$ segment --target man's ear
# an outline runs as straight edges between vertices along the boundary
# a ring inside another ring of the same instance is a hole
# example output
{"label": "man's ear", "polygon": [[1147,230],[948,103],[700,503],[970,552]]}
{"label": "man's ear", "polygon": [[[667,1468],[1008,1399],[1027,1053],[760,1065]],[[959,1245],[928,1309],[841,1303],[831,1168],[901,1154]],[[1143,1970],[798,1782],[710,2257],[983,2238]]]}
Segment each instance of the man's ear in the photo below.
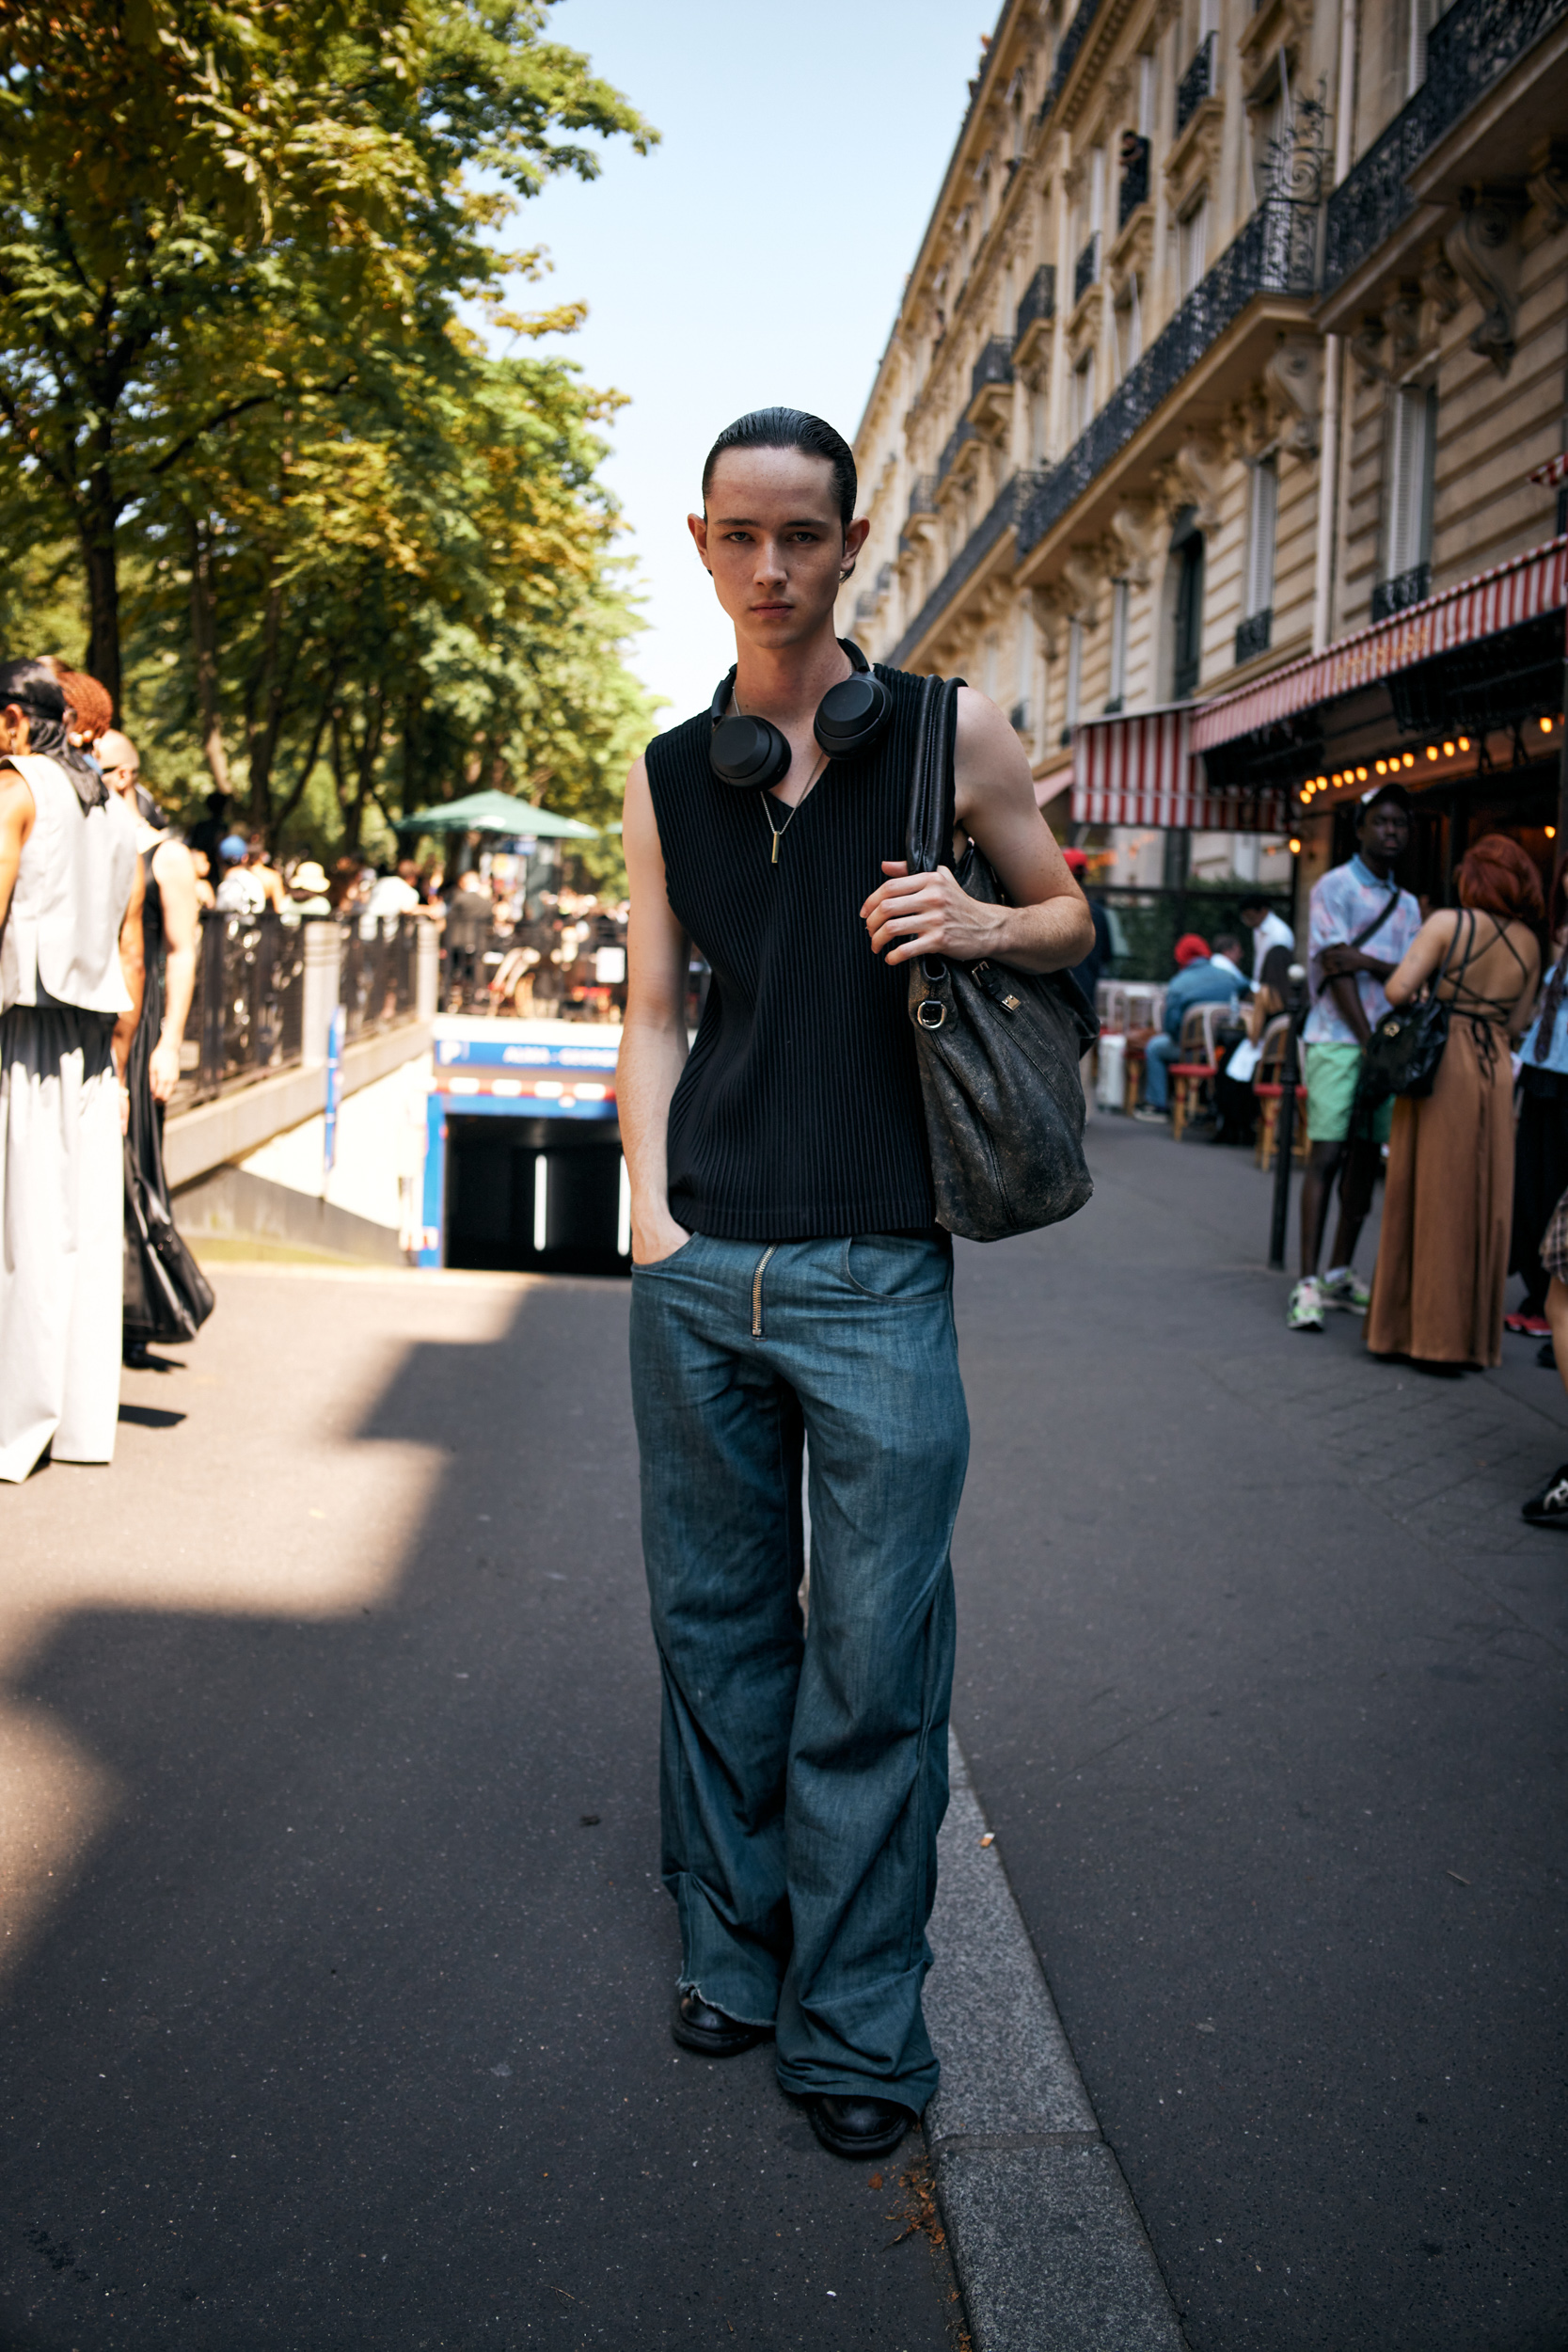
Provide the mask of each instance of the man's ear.
{"label": "man's ear", "polygon": [[706,553],[707,525],[705,515],[689,513],[687,517],[688,527],[705,568],[711,573],[711,566],[708,563]]}
{"label": "man's ear", "polygon": [[871,527],[869,517],[860,517],[851,521],[845,531],[845,557],[847,562],[853,562],[864,545]]}

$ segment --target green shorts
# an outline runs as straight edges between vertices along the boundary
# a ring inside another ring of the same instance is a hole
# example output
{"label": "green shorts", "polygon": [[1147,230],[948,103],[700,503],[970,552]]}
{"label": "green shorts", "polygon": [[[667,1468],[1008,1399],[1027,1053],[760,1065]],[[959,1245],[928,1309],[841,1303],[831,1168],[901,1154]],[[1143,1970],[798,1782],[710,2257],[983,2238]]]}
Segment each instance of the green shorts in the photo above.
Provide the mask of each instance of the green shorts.
{"label": "green shorts", "polygon": [[[1307,1123],[1309,1138],[1314,1144],[1345,1141],[1362,1061],[1362,1048],[1354,1042],[1309,1043],[1306,1049]],[[1391,1098],[1378,1107],[1370,1121],[1371,1138],[1380,1145],[1388,1142],[1393,1106]]]}

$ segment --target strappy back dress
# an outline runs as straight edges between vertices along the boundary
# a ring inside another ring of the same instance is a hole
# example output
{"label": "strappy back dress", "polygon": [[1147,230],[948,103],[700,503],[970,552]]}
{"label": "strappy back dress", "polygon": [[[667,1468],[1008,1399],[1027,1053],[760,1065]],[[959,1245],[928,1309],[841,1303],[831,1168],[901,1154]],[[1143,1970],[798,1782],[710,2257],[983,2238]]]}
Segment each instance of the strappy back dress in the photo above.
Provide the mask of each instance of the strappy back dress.
{"label": "strappy back dress", "polygon": [[[1480,926],[1474,912],[1465,911],[1458,919],[1470,928],[1441,991],[1452,1003],[1449,1039],[1432,1092],[1425,1100],[1402,1098],[1395,1104],[1379,1249],[1366,1335],[1370,1351],[1447,1365],[1496,1365],[1501,1362],[1502,1320],[1510,1248],[1513,1166],[1513,1075],[1506,1029],[1517,994],[1505,1002],[1480,994],[1465,977],[1476,959]],[[1488,948],[1500,937],[1526,974],[1527,968],[1498,918],[1486,916],[1497,929],[1479,945]]]}

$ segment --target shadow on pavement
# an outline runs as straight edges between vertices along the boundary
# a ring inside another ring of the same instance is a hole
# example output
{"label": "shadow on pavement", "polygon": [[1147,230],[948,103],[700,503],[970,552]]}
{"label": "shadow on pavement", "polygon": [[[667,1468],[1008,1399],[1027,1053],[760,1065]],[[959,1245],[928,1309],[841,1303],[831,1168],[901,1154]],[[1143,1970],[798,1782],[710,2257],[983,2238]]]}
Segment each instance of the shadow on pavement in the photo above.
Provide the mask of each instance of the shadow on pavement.
{"label": "shadow on pavement", "polygon": [[[17,1688],[104,1772],[118,1804],[11,1979],[2,2021],[6,2083],[0,2352],[242,2352],[242,2347],[843,2346],[939,2352],[954,2312],[925,2241],[905,2239],[897,2174],[837,2164],[775,2087],[766,2049],[721,2068],[673,2051],[666,2026],[679,1955],[673,1907],[657,1882],[657,1683],[637,1541],[636,1473],[625,1378],[625,1286],[562,1282],[526,1291],[493,1343],[413,1343],[352,1444],[438,1447],[445,1466],[380,1597],[331,1617],[95,1608],[62,1615]],[[182,1417],[133,1405],[123,1418],[165,1435]],[[166,1442],[221,1448],[216,1427]],[[230,1283],[224,1311],[243,1316],[247,1295]]]}

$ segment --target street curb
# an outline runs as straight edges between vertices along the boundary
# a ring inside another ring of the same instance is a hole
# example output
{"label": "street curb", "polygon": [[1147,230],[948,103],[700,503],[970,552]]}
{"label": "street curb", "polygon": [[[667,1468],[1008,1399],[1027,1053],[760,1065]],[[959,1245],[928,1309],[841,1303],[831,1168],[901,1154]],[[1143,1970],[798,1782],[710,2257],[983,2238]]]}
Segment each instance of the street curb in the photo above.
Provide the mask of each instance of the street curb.
{"label": "street curb", "polygon": [[1185,2340],[1114,2151],[1104,2142],[995,1846],[980,1843],[987,1828],[956,1739],[950,1739],[951,1802],[939,1842],[939,1887],[929,1931],[936,1961],[924,1996],[927,2026],[942,2066],[941,2088],[926,2112],[924,2131],[975,2352],[1180,2352]]}

